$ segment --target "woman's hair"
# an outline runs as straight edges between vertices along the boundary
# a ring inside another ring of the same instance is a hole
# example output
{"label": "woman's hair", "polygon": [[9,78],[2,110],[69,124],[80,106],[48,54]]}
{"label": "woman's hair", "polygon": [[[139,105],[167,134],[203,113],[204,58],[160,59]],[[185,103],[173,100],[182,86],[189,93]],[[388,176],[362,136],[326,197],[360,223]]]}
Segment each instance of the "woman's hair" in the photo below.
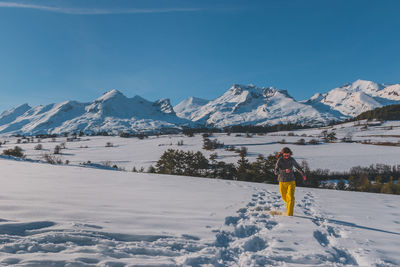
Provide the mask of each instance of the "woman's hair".
{"label": "woman's hair", "polygon": [[294,153],[289,149],[291,148],[285,147],[281,150],[282,151],[276,154],[276,158],[278,159],[283,156],[284,153],[289,153],[291,155]]}

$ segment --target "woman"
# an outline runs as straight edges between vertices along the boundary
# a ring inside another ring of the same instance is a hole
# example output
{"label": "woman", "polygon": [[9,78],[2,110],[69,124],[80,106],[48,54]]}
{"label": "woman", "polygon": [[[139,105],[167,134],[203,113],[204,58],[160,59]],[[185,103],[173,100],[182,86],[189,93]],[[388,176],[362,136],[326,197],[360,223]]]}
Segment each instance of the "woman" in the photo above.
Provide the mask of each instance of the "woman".
{"label": "woman", "polygon": [[286,202],[287,210],[287,216],[293,216],[293,214],[295,199],[294,195],[296,186],[294,172],[293,167],[303,176],[303,180],[306,181],[306,177],[304,172],[295,159],[291,157],[293,153],[288,147],[284,147],[281,152],[276,155],[278,159],[276,163],[275,170],[275,174],[278,175],[279,186],[282,199]]}

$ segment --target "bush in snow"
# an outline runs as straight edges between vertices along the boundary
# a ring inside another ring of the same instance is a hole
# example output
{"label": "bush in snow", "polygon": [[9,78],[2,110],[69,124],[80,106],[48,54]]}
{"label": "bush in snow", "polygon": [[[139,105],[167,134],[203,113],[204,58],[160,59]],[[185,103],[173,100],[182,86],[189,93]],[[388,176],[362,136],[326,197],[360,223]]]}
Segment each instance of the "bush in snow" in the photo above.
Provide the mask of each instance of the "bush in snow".
{"label": "bush in snow", "polygon": [[308,143],[311,145],[315,145],[319,144],[318,140],[314,139],[311,139]]}
{"label": "bush in snow", "polygon": [[203,140],[203,149],[208,150],[212,150],[225,147],[224,146],[224,143],[220,143],[217,139],[211,140],[208,137],[204,137]]}
{"label": "bush in snow", "polygon": [[334,132],[330,132],[327,136],[326,140],[328,141],[326,142],[332,142],[336,140],[337,140],[336,133]]}
{"label": "bush in snow", "polygon": [[301,138],[303,139],[299,139],[295,144],[300,145],[306,145],[305,139]]}
{"label": "bush in snow", "polygon": [[22,148],[21,148],[17,146],[16,145],[13,149],[9,149],[3,150],[3,155],[18,157],[24,157],[24,154],[22,152]]}
{"label": "bush in snow", "polygon": [[109,142],[107,142],[105,146],[106,147],[113,147],[113,143]]}
{"label": "bush in snow", "polygon": [[46,153],[42,156],[44,160],[45,161],[48,163],[53,164],[62,164],[62,159],[53,155]]}
{"label": "bush in snow", "polygon": [[61,150],[61,146],[57,145],[56,145],[54,149],[54,154],[60,154]]}
{"label": "bush in snow", "polygon": [[352,140],[353,136],[351,132],[348,132],[345,137],[344,137],[340,140],[343,142],[352,142]]}
{"label": "bush in snow", "polygon": [[36,150],[42,150],[43,148],[42,144],[38,144],[33,148]]}
{"label": "bush in snow", "polygon": [[139,133],[135,135],[138,139],[143,140],[144,138],[148,138],[148,135],[141,133]]}

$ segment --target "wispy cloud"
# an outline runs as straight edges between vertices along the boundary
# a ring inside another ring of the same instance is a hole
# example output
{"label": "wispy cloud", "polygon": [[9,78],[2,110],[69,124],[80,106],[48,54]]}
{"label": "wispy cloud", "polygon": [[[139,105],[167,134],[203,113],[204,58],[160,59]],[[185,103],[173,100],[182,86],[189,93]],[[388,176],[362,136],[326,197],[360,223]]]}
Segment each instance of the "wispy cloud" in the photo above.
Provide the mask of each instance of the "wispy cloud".
{"label": "wispy cloud", "polygon": [[78,8],[60,7],[41,5],[20,3],[16,2],[0,2],[0,8],[13,8],[34,9],[52,12],[68,14],[81,15],[95,15],[118,14],[133,14],[156,13],[160,13],[183,12],[192,12],[204,10],[204,8],[149,8],[86,8]]}

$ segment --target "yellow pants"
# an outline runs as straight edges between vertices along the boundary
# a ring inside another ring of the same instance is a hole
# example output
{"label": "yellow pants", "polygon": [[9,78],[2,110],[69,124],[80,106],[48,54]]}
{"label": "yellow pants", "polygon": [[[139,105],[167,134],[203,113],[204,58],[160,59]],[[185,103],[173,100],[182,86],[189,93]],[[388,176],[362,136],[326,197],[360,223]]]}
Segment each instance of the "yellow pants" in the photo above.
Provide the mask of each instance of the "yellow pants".
{"label": "yellow pants", "polygon": [[282,199],[286,202],[287,212],[287,216],[293,216],[294,207],[295,199],[295,189],[296,185],[295,181],[291,181],[289,182],[279,182],[279,186]]}

